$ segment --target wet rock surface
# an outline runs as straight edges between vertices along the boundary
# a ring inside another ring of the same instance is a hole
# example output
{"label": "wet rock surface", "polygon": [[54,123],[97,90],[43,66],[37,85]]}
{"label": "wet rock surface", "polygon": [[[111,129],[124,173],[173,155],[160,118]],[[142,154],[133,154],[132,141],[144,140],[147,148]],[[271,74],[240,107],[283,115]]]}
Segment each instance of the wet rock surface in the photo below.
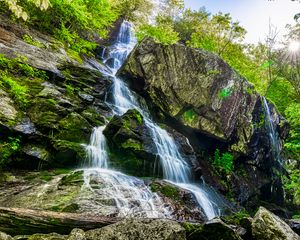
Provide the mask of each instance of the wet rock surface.
{"label": "wet rock surface", "polygon": [[[11,59],[21,56],[26,59],[26,63],[37,71],[41,70],[45,71],[44,78],[33,78],[28,81],[21,82],[28,90],[28,98],[29,104],[24,108],[20,108],[17,103],[4,88],[0,88],[1,101],[0,106],[0,121],[1,139],[4,143],[8,142],[8,138],[12,136],[21,140],[20,144],[25,146],[14,154],[13,160],[7,164],[12,167],[35,169],[39,167],[74,166],[85,159],[85,150],[82,144],[87,144],[93,127],[103,124],[105,116],[110,114],[104,102],[105,93],[111,84],[111,80],[101,74],[99,70],[107,68],[93,57],[82,62],[78,62],[68,55],[61,46],[57,48],[51,47],[58,43],[53,39],[36,31],[23,28],[1,16],[0,29],[1,33],[0,42],[0,51],[6,58]],[[38,47],[25,42],[22,37],[27,33],[41,43],[45,47]],[[34,160],[25,162],[26,158]]]}
{"label": "wet rock surface", "polygon": [[[239,202],[243,204],[250,199],[257,196],[262,199],[272,201],[282,205],[283,195],[281,180],[276,176],[275,171],[282,171],[282,167],[273,156],[271,143],[266,125],[267,120],[264,99],[255,92],[253,86],[249,83],[220,58],[216,55],[200,49],[195,49],[178,44],[168,46],[156,43],[152,38],[145,38],[133,51],[124,66],[120,69],[118,74],[127,80],[133,90],[145,97],[154,114],[162,121],[166,122],[178,131],[188,137],[195,150],[200,152],[200,155],[210,155],[216,148],[224,149],[233,153],[235,159],[236,173],[230,182],[230,186]],[[282,147],[281,139],[285,138],[288,131],[288,124],[271,103],[269,103],[270,112],[276,133],[280,136],[279,143]],[[200,157],[199,161],[202,168],[202,173],[215,186],[222,190],[212,180],[211,168],[205,166],[206,157]],[[271,189],[275,190],[273,195]]]}

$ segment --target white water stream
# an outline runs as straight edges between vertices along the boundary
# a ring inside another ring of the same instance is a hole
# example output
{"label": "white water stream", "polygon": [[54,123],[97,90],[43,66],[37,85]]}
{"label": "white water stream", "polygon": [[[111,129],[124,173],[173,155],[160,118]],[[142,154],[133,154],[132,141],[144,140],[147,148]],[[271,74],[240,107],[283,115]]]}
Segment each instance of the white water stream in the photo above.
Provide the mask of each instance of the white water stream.
{"label": "white water stream", "polygon": [[[109,74],[113,79],[113,88],[112,90],[113,100],[107,104],[112,108],[113,112],[118,115],[122,115],[130,109],[136,109],[143,115],[145,123],[151,133],[155,146],[155,153],[159,158],[162,166],[164,178],[172,183],[193,193],[197,201],[203,210],[207,218],[211,219],[219,215],[220,210],[214,202],[209,198],[209,194],[203,187],[191,183],[191,167],[183,158],[172,136],[169,135],[167,131],[161,128],[150,119],[150,114],[147,108],[140,105],[135,94],[128,87],[126,83],[116,76],[116,73],[122,65],[136,44],[136,39],[133,33],[131,23],[124,21],[121,26],[116,42],[111,46],[105,49],[107,57],[104,62],[111,70],[111,74]],[[127,176],[122,173],[108,170],[108,159],[105,138],[102,132],[105,127],[94,128],[89,147],[87,145],[87,150],[89,162],[89,166],[98,167],[98,169],[85,170],[85,180],[87,185],[89,185],[90,176],[98,172],[98,177],[103,179],[107,184],[107,188],[100,194],[104,195],[107,194],[114,197],[119,209],[120,215],[125,215],[131,213],[149,217],[161,217],[162,215],[166,217],[170,214],[167,207],[162,207],[163,203],[159,197],[148,189],[142,181],[134,177]]]}
{"label": "white water stream", "polygon": [[280,155],[281,151],[281,143],[280,143],[278,134],[275,128],[270,109],[267,101],[266,98],[263,98],[264,103],[265,117],[265,125],[269,136],[271,149],[273,159],[282,167],[283,163],[283,161]]}

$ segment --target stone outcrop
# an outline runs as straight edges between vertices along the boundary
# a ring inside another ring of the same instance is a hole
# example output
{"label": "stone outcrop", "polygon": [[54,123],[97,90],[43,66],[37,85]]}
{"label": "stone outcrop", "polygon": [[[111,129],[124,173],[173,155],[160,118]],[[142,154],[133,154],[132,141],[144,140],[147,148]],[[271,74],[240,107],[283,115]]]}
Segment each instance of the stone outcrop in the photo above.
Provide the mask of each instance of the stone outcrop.
{"label": "stone outcrop", "polygon": [[[76,166],[86,158],[84,144],[88,143],[92,128],[103,124],[109,108],[104,103],[105,94],[111,83],[110,79],[102,75],[99,70],[107,68],[94,58],[87,59],[81,62],[68,55],[64,48],[53,39],[36,31],[27,29],[0,16],[0,54],[9,60],[16,62],[16,58],[21,57],[29,70],[39,72],[42,76],[24,79],[25,76],[17,76],[15,80],[27,89],[26,96],[27,105],[21,108],[8,90],[1,83],[0,92],[1,101],[0,108],[0,154],[5,155],[1,150],[11,143],[10,137],[18,139],[20,147],[5,165],[9,166],[34,169],[38,167],[69,166]],[[23,39],[26,34],[31,36],[40,45],[29,44]]]}
{"label": "stone outcrop", "polygon": [[[195,150],[211,152],[218,148],[230,151],[235,157],[236,169],[244,169],[246,174],[237,173],[231,183],[238,201],[245,202],[252,196],[264,193],[270,197],[271,184],[277,192],[272,198],[275,202],[282,203],[283,195],[281,184],[274,173],[273,169],[281,170],[277,160],[273,158],[271,145],[265,122],[266,120],[263,98],[255,91],[253,86],[242,77],[220,58],[216,55],[200,49],[195,49],[178,44],[172,45],[164,45],[156,43],[150,38],[145,38],[133,51],[128,60],[118,74],[129,82],[130,87],[145,98],[153,112],[161,121],[170,125],[189,138]],[[271,117],[278,135],[282,138],[286,136],[288,127],[286,122],[273,105],[269,103]]]}
{"label": "stone outcrop", "polygon": [[266,209],[262,207],[260,207],[258,211],[254,217],[252,224],[252,232],[254,236],[255,239],[268,240],[299,240],[300,238],[289,226],[289,225]]}
{"label": "stone outcrop", "polygon": [[100,239],[98,240],[129,239],[160,240],[185,240],[185,232],[183,227],[179,224],[175,222],[168,220],[145,220],[129,219],[125,220],[117,223],[97,230],[93,230],[87,231],[85,235],[87,240]]}
{"label": "stone outcrop", "polygon": [[120,116],[114,116],[108,124],[103,132],[107,139],[111,150],[110,153],[110,161],[114,168],[120,169],[130,174],[138,176],[153,176],[154,173],[153,170],[155,167],[155,156],[151,148],[153,145],[150,134],[146,126],[142,115],[136,110],[128,110],[124,115]]}
{"label": "stone outcrop", "polygon": [[242,239],[239,235],[237,230],[235,230],[233,226],[230,226],[225,223],[219,219],[214,219],[210,221],[209,221],[203,225],[185,223],[184,226],[187,232],[187,239],[189,240],[206,239],[214,239],[233,240],[242,240]]}

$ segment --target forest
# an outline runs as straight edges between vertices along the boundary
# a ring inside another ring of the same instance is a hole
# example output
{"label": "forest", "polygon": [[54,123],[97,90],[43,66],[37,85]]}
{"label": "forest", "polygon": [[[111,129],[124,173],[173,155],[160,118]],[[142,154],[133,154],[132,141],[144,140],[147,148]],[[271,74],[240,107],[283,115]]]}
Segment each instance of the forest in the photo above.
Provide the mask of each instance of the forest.
{"label": "forest", "polygon": [[279,38],[277,28],[270,22],[265,40],[258,43],[245,43],[246,29],[228,13],[210,13],[204,6],[197,10],[188,9],[182,0],[0,0],[0,239],[209,239],[299,239],[300,211],[300,12],[294,16],[293,24],[287,24],[283,40]]}

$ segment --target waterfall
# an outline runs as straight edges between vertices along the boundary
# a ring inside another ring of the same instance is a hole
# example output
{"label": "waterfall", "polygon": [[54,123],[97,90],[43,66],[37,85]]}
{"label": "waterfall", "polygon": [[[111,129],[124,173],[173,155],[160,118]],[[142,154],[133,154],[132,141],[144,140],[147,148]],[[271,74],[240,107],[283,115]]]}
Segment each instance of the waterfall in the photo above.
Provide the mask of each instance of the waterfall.
{"label": "waterfall", "polygon": [[[127,217],[129,216],[153,218],[171,218],[171,211],[168,206],[166,206],[160,197],[156,193],[152,193],[149,187],[147,187],[143,181],[137,178],[109,169],[108,158],[108,150],[105,136],[104,136],[103,132],[106,126],[103,126],[94,128],[91,136],[89,145],[85,146],[87,154],[87,161],[85,165],[92,168],[84,169],[84,186],[91,191],[97,200],[97,202],[113,202],[116,208],[115,213],[120,217]],[[89,204],[87,204],[84,209],[88,208]],[[94,204],[92,208],[96,208]]]}
{"label": "waterfall", "polygon": [[[102,168],[90,168],[84,170],[84,180],[85,186],[94,194],[97,203],[113,203],[108,206],[104,204],[106,208],[114,208],[113,213],[120,217],[135,217],[158,218],[171,218],[171,210],[162,200],[159,196],[151,191],[150,188],[145,185],[144,181],[134,177],[126,175],[120,172]],[[84,209],[88,209],[89,204],[87,204]],[[92,205],[92,212],[96,206]],[[101,209],[102,205],[99,206]]]}
{"label": "waterfall", "polygon": [[165,179],[180,187],[192,192],[199,204],[209,220],[219,215],[219,209],[216,204],[211,201],[207,192],[199,186],[195,185],[191,183],[191,167],[183,158],[173,138],[169,135],[167,131],[161,128],[150,118],[150,114],[147,107],[141,105],[138,101],[135,93],[130,90],[126,83],[116,76],[116,73],[134,47],[137,41],[136,40],[133,33],[131,24],[125,20],[121,26],[117,41],[111,46],[107,55],[108,56],[104,61],[111,69],[112,73],[111,76],[113,79],[113,87],[112,91],[113,99],[108,104],[117,115],[121,115],[130,109],[136,109],[143,115],[145,123],[151,134],[155,145],[155,153],[159,158],[162,166],[164,178]]}
{"label": "waterfall", "polygon": [[108,158],[106,140],[104,134],[103,136],[103,131],[105,128],[105,126],[100,126],[102,127],[98,127],[94,128],[90,139],[90,143],[87,147],[86,145],[87,159],[88,161],[86,165],[93,167],[106,168],[104,169],[108,168]]}
{"label": "waterfall", "polygon": [[281,151],[281,145],[278,134],[276,130],[275,124],[272,118],[272,117],[268,103],[266,99],[267,98],[263,98],[265,114],[265,124],[268,135],[270,141],[272,156],[275,161],[281,166],[284,164],[280,155]]}

